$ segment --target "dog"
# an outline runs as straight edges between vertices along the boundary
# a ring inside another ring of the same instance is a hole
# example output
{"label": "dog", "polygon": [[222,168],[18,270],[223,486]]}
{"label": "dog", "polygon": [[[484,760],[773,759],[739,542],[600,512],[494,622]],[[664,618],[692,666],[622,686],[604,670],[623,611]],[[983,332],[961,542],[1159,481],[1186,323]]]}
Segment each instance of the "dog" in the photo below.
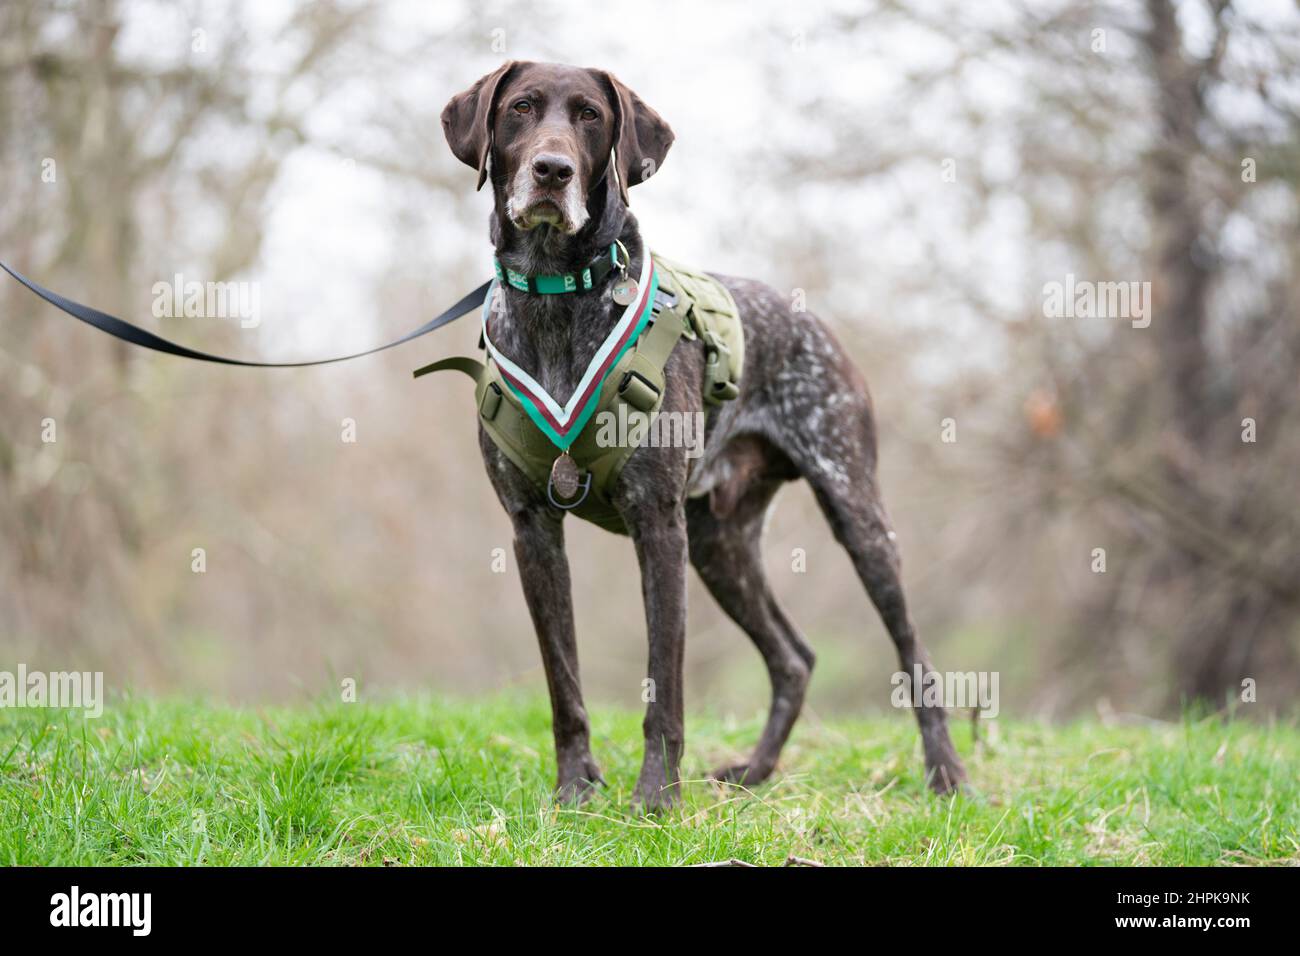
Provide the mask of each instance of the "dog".
{"label": "dog", "polygon": [[[686,627],[688,561],[727,615],[749,636],[764,658],[772,686],[770,710],[760,738],[748,760],[714,770],[717,780],[753,787],[770,777],[802,707],[815,654],[778,604],[763,571],[760,545],[765,516],[779,487],[802,477],[809,485],[894,641],[902,672],[928,674],[933,668],[911,621],[900,581],[900,557],[875,477],[877,454],[873,408],[864,380],[828,328],[808,311],[795,311],[775,289],[752,280],[718,276],[738,305],[745,336],[745,367],[738,398],[708,412],[703,453],[692,457],[681,447],[639,447],[628,460],[611,496],[634,546],[640,568],[654,697],[644,717],[645,754],[632,801],[647,812],[670,807],[679,800],[679,767],[684,745],[683,663]],[[494,193],[489,232],[500,264],[522,275],[573,273],[617,241],[626,249],[630,275],[639,275],[646,252],[627,192],[659,170],[675,137],[669,125],[633,91],[605,70],[511,60],[450,99],[440,118],[449,147]],[[591,752],[589,722],[581,693],[569,570],[562,523],[564,513],[497,448],[480,426],[480,449],[489,478],[510,520],[524,595],[539,641],[551,701],[559,800],[584,802],[603,779]],[[541,296],[503,283],[491,322],[493,344],[553,395],[570,396],[622,310],[611,300],[612,273],[585,293]],[[953,792],[966,778],[950,737],[943,708],[916,704],[928,783],[939,794]],[[703,348],[683,338],[668,359],[662,410],[686,415],[702,412]]]}

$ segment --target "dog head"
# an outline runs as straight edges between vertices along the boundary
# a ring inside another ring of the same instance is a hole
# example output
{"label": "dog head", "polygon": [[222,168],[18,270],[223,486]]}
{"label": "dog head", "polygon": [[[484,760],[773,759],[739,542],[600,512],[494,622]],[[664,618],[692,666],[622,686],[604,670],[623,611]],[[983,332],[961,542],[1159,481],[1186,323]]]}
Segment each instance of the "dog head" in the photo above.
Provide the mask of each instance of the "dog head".
{"label": "dog head", "polygon": [[491,174],[504,218],[521,230],[545,226],[573,236],[589,219],[588,199],[606,176],[616,176],[620,201],[628,204],[628,189],[653,175],[661,165],[674,138],[668,123],[608,71],[511,60],[452,98],[442,112],[442,126],[453,155],[479,172],[479,189]]}

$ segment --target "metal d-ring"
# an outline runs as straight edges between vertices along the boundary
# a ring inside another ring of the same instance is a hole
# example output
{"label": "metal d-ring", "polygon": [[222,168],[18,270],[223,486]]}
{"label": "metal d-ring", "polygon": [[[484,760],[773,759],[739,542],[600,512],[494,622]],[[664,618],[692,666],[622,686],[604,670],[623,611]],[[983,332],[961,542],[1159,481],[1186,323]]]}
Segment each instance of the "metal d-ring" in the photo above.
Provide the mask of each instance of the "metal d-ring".
{"label": "metal d-ring", "polygon": [[627,276],[630,265],[630,254],[620,239],[615,239],[614,243],[617,250],[622,253],[622,263],[619,262],[616,255],[614,264],[623,276]]}
{"label": "metal d-ring", "polygon": [[567,504],[562,503],[556,500],[552,490],[553,482],[553,478],[548,477],[547,490],[547,495],[551,504],[557,508],[563,510],[570,510],[579,506],[586,498],[590,490],[592,479],[592,475],[589,471],[585,477],[585,484],[582,485],[582,495],[577,500]]}

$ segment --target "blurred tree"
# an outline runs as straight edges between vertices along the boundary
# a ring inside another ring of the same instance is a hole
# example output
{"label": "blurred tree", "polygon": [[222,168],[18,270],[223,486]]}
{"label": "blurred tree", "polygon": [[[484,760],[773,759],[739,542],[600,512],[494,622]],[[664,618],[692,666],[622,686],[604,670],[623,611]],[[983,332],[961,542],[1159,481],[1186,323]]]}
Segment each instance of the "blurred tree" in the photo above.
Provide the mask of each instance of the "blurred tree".
{"label": "blurred tree", "polygon": [[[129,4],[112,0],[81,4],[9,3],[0,6],[0,151],[11,185],[0,198],[0,246],[12,264],[117,315],[148,315],[148,265],[161,260],[196,263],[203,276],[221,282],[256,262],[262,237],[261,206],[287,150],[305,138],[301,116],[282,107],[291,86],[309,76],[328,82],[332,55],[365,24],[366,10],[327,2],[304,9],[285,23],[276,42],[298,52],[276,78],[270,109],[260,106],[266,91],[251,81],[256,69],[246,18],[237,7],[227,16],[205,18],[203,3],[171,8],[170,48],[144,56],[122,52]],[[38,310],[13,308],[27,293],[8,282],[0,292],[7,313],[35,317],[7,324],[0,348],[0,414],[6,425],[0,437],[0,538],[0,571],[6,594],[0,605],[0,633],[16,643],[52,649],[113,644],[120,634],[133,634],[133,650],[156,657],[159,642],[141,634],[132,592],[140,588],[142,522],[141,489],[176,497],[199,461],[164,463],[140,444],[122,440],[122,422],[148,420],[151,395],[131,366],[141,355],[116,340],[87,333]],[[249,130],[247,154],[211,147],[231,125]],[[186,219],[207,216],[232,224],[215,232],[186,226]],[[38,445],[33,438],[47,417],[55,422],[54,441]],[[263,392],[266,384],[248,380],[244,395]],[[233,395],[210,408],[217,422]],[[213,334],[196,325],[189,340]],[[184,374],[173,365],[163,379]]]}
{"label": "blurred tree", "polygon": [[[654,245],[707,266],[741,265],[828,319],[866,370],[881,414],[883,485],[903,541],[912,608],[942,666],[1002,670],[1009,710],[1071,711],[1108,696],[1129,710],[1171,711],[1188,696],[1220,703],[1252,676],[1264,707],[1290,707],[1300,689],[1297,384],[1300,380],[1300,11],[1248,0],[963,2],[878,0],[855,12],[837,5],[719,9],[704,21],[688,0],[663,4],[657,15],[681,27],[670,47],[645,48],[613,17],[557,32],[563,4],[375,5],[337,1],[272,11],[274,5],[19,1],[0,7],[0,256],[60,289],[122,315],[147,316],[152,281],[179,271],[213,280],[246,275],[267,257],[272,218],[287,199],[312,202],[311,229],[353,236],[345,199],[369,185],[388,202],[371,225],[393,239],[364,279],[366,317],[329,319],[377,339],[479,281],[484,263],[483,195],[444,149],[437,117],[446,98],[507,57],[557,58],[615,68],[679,128],[670,167],[634,205]],[[536,675],[536,648],[513,574],[492,571],[493,549],[509,554],[508,527],[478,470],[463,390],[409,384],[409,353],[327,371],[257,376],[142,357],[44,310],[12,282],[0,286],[0,654],[56,653],[59,666],[117,661],[135,682],[272,695],[335,664],[394,683],[478,688]],[[883,701],[839,662],[862,661],[886,688],[888,645],[863,641],[865,600],[805,492],[790,492],[767,547],[778,591],[827,662],[813,690],[840,707]],[[577,582],[587,683],[636,705],[644,643],[624,611],[639,595],[626,543],[575,528]],[[1152,282],[1152,324],[1045,317],[1044,288],[1065,279]],[[692,609],[691,686],[718,702],[737,659],[760,667],[704,598]],[[284,355],[304,336],[333,344],[317,315],[334,303],[291,298],[268,346]],[[214,350],[249,350],[228,324],[186,323],[175,337]],[[337,271],[311,245],[295,277],[311,290]],[[420,357],[473,348],[472,327],[451,329]],[[202,583],[187,573],[196,542],[212,549]],[[287,188],[346,162],[358,175]],[[791,576],[787,555],[804,549],[816,573]],[[339,445],[342,417],[359,421],[360,445]],[[943,444],[938,423],[952,416],[960,440]],[[44,419],[56,420],[59,442],[39,442]]]}

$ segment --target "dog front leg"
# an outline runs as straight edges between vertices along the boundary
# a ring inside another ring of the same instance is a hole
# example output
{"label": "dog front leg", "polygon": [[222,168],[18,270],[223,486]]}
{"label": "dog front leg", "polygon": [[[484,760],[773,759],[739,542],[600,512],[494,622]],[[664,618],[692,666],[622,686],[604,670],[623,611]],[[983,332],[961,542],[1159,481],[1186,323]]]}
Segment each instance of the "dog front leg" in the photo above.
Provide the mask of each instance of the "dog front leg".
{"label": "dog front leg", "polygon": [[569,569],[560,518],[540,510],[524,510],[512,515],[515,535],[514,548],[520,571],[526,601],[538,637],[551,701],[558,773],[556,793],[559,800],[582,803],[589,799],[597,782],[605,782],[591,754],[589,722],[581,696]]}
{"label": "dog front leg", "polygon": [[634,804],[648,811],[666,808],[676,803],[679,796],[679,765],[684,743],[683,669],[685,636],[687,540],[683,509],[679,506],[636,522],[633,532],[641,573],[649,643],[648,704],[643,726],[645,737],[645,756],[634,796]]}

